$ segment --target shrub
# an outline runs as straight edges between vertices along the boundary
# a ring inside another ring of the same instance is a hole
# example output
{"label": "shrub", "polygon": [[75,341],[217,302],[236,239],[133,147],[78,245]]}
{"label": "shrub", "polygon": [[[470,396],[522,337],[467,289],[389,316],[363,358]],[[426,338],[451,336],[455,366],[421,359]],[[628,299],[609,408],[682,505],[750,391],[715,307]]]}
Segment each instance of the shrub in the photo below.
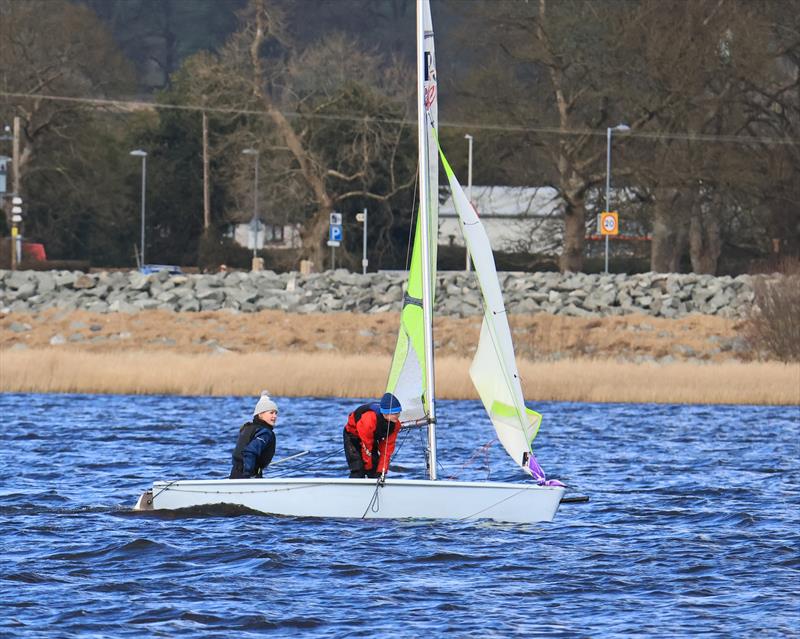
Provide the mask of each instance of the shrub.
{"label": "shrub", "polygon": [[754,285],[755,298],[753,308],[747,323],[747,337],[753,347],[766,355],[784,362],[800,362],[800,274],[788,274],[769,279],[765,278],[756,278]]}

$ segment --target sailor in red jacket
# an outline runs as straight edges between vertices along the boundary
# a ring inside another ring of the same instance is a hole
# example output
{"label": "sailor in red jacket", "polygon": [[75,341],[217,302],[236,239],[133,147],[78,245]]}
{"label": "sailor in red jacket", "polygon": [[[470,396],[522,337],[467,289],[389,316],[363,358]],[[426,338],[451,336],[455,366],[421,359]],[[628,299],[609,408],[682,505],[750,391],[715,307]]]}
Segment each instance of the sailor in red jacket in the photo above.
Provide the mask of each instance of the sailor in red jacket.
{"label": "sailor in red jacket", "polygon": [[363,405],[359,407],[349,415],[343,434],[345,454],[350,472],[350,478],[379,477],[384,476],[388,470],[391,456],[393,452],[400,427],[399,417],[402,410],[399,400],[392,393],[385,393],[380,401]]}

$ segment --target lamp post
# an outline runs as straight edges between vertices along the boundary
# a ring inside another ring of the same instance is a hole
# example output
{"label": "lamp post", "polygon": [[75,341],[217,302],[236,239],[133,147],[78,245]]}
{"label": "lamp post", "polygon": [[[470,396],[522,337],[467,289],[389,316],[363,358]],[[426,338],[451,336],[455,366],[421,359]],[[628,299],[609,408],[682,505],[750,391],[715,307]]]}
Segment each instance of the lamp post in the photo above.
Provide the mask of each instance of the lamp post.
{"label": "lamp post", "polygon": [[[606,203],[606,212],[610,212],[610,183],[611,161],[611,144],[612,134],[614,131],[621,132],[626,132],[631,129],[628,125],[621,123],[614,127],[607,127],[607,160],[606,183],[606,193],[605,197]],[[609,269],[609,235],[605,234],[605,268],[604,272],[608,275]]]}
{"label": "lamp post", "polygon": [[358,213],[356,216],[356,221],[363,223],[363,235],[362,248],[363,252],[362,259],[362,274],[366,275],[368,263],[367,252],[367,232],[368,214],[368,210],[365,206],[362,213]]}
{"label": "lamp post", "polygon": [[137,150],[130,151],[130,155],[136,157],[140,157],[142,161],[141,196],[141,230],[140,263],[140,268],[145,268],[145,226],[146,204],[146,166],[147,152],[138,148]]}
{"label": "lamp post", "polygon": [[253,258],[256,258],[258,230],[258,215],[257,211],[258,201],[258,181],[259,159],[259,151],[252,148],[247,148],[242,151],[242,154],[254,156],[254,185],[253,190],[254,194],[253,201],[253,215],[251,224],[253,235]]}
{"label": "lamp post", "polygon": [[[469,134],[465,134],[464,138],[468,140],[468,178],[467,195],[470,203],[472,206],[472,174],[473,152],[473,136]],[[470,271],[471,262],[468,247],[465,240],[465,249],[466,263],[465,270]]]}

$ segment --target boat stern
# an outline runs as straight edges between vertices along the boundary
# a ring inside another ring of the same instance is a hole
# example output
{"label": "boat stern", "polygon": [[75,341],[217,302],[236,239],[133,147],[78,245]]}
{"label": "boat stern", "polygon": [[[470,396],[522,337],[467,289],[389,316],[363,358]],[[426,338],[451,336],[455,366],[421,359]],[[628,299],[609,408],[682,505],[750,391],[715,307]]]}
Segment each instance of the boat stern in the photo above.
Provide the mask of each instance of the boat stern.
{"label": "boat stern", "polygon": [[144,491],[138,499],[134,507],[134,511],[148,511],[153,510],[153,493],[152,488],[148,490]]}

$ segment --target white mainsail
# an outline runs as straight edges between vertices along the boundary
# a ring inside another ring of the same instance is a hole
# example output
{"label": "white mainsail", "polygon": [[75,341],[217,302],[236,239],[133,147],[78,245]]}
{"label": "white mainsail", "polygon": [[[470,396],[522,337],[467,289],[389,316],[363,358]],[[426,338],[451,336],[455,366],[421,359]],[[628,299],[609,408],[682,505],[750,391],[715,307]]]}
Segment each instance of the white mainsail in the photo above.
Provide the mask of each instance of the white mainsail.
{"label": "white mainsail", "polygon": [[[406,294],[404,300],[398,339],[388,379],[387,390],[397,396],[403,406],[402,421],[420,420],[429,414],[430,406],[425,403],[427,370],[434,365],[426,357],[423,303],[424,290],[423,273],[429,269],[430,303],[432,308],[435,293],[438,223],[438,150],[434,132],[438,124],[438,92],[434,45],[434,38],[429,1],[424,0],[419,8],[420,32],[418,69],[419,75],[419,119],[420,209],[415,232]],[[423,248],[423,235],[428,235]]]}

